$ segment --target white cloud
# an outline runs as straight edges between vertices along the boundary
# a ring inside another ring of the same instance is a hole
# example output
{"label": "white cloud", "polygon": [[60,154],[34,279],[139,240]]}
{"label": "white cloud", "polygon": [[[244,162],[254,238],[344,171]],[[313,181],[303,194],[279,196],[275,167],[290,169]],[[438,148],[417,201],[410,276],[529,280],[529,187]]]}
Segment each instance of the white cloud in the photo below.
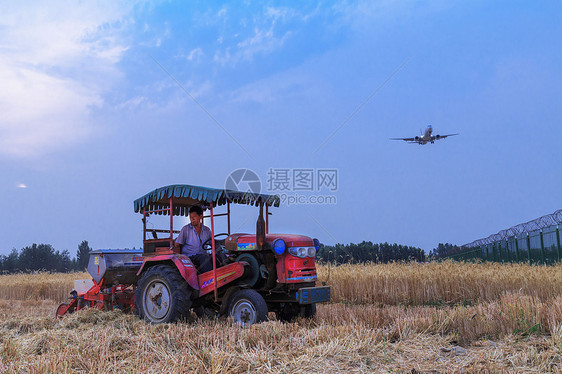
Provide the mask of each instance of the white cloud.
{"label": "white cloud", "polygon": [[221,17],[225,16],[227,11],[226,7],[223,6],[217,13],[217,17]]}
{"label": "white cloud", "polygon": [[266,53],[274,51],[282,47],[286,40],[290,37],[291,33],[289,30],[280,37],[276,37],[273,32],[273,28],[267,30],[260,30],[256,29],[253,36],[238,44],[240,52],[244,59],[248,60],[252,60],[254,55],[261,53]]}
{"label": "white cloud", "polygon": [[28,186],[22,183],[19,184],[15,187],[22,189],[26,189],[27,187]]}
{"label": "white cloud", "polygon": [[[286,8],[277,8],[267,7],[262,13],[253,18],[254,25],[252,34],[236,44],[217,51],[214,56],[214,61],[223,65],[230,64],[235,64],[241,60],[252,61],[256,55],[270,53],[279,50],[284,44],[288,38],[292,35],[292,31],[280,31],[277,24],[289,21],[293,19],[304,21],[303,16],[299,15],[294,9]],[[218,39],[219,44],[223,45],[224,37],[220,36]],[[238,39],[239,33],[235,33],[231,36]],[[242,21],[239,21],[245,29],[246,24]]]}
{"label": "white cloud", "polygon": [[187,58],[187,60],[191,61],[196,60],[194,61],[199,61],[200,57],[204,54],[202,49],[198,47],[199,48],[192,49],[188,55]]}
{"label": "white cloud", "polygon": [[4,6],[0,23],[0,111],[0,153],[10,157],[37,157],[51,151],[55,151],[83,140],[94,130],[89,115],[93,107],[103,105],[103,96],[118,73],[115,64],[120,61],[127,47],[122,34],[127,24],[124,17],[133,9],[131,4],[123,5],[109,1],[101,3],[64,1],[55,3],[12,2]]}

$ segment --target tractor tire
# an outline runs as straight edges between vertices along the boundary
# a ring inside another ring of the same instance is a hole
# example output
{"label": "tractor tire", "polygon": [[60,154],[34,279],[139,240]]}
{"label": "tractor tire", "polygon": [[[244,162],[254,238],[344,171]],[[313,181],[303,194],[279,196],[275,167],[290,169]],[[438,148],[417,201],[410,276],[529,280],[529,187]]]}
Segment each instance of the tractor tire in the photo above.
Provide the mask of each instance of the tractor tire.
{"label": "tractor tire", "polygon": [[255,323],[267,321],[268,317],[268,310],[267,305],[264,299],[257,291],[250,289],[241,289],[237,291],[229,298],[228,315],[233,318],[234,322],[238,323],[243,327],[249,326]]}
{"label": "tractor tire", "polygon": [[191,288],[174,267],[166,265],[155,265],[144,272],[139,280],[135,295],[135,309],[140,318],[152,324],[174,322],[187,317],[190,313],[191,301]]}
{"label": "tractor tire", "polygon": [[302,306],[298,304],[294,303],[287,303],[278,311],[276,311],[277,320],[284,322],[290,322],[295,321],[297,317],[301,317],[311,319],[316,315],[316,304],[310,304]]}

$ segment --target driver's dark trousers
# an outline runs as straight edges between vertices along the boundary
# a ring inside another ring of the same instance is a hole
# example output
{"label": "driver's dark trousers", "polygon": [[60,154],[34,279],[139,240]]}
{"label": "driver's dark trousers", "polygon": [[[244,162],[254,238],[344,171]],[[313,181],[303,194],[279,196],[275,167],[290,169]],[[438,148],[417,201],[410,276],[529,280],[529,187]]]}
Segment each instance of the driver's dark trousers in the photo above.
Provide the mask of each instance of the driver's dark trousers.
{"label": "driver's dark trousers", "polygon": [[197,269],[199,273],[204,273],[213,269],[211,258],[207,253],[201,253],[189,257],[190,259]]}

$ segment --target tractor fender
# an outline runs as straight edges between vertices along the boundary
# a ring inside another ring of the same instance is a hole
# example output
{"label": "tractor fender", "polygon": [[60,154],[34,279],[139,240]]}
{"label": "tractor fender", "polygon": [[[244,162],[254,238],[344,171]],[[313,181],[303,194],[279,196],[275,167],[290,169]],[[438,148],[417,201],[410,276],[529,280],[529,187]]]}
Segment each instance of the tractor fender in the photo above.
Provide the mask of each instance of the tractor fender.
{"label": "tractor fender", "polygon": [[143,263],[137,273],[137,277],[140,277],[144,270],[157,264],[163,264],[167,263],[175,266],[182,277],[190,286],[193,290],[199,290],[197,271],[194,265],[188,257],[183,255],[171,254],[173,255],[160,255],[144,259]]}

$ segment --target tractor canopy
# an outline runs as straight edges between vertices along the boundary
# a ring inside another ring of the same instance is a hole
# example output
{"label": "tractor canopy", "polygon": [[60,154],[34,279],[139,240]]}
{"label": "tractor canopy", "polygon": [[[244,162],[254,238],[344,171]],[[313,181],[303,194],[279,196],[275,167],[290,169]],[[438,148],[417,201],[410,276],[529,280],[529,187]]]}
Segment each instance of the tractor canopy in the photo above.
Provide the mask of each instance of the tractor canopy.
{"label": "tractor canopy", "polygon": [[198,205],[205,209],[211,206],[215,207],[229,203],[259,206],[261,204],[278,207],[280,204],[280,197],[277,195],[259,194],[251,192],[245,192],[223,189],[217,189],[205,187],[189,185],[171,185],[158,188],[135,200],[134,207],[135,212],[151,211],[157,214],[166,215],[170,214],[170,202],[172,202],[173,216],[188,216],[190,207]]}

